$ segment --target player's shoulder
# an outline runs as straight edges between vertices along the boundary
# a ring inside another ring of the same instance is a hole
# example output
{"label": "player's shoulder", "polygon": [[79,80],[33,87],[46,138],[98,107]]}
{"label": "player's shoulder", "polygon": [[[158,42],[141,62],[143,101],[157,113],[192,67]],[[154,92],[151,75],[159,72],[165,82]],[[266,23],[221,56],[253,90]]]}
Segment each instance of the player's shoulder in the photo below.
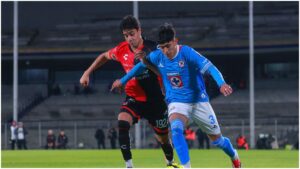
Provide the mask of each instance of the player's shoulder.
{"label": "player's shoulder", "polygon": [[182,45],[181,48],[180,52],[181,50],[182,54],[183,52],[185,56],[188,57],[196,55],[202,55],[200,53],[193,48],[187,45]]}
{"label": "player's shoulder", "polygon": [[128,44],[129,45],[127,41],[122,41],[124,42],[120,42],[115,48],[121,49],[128,48]]}
{"label": "player's shoulder", "polygon": [[190,56],[190,53],[192,49],[190,46],[186,45],[179,45],[179,53],[180,53],[182,57],[187,58],[191,57]]}
{"label": "player's shoulder", "polygon": [[162,54],[162,51],[158,48],[157,48],[151,52],[151,55],[156,56],[158,56]]}
{"label": "player's shoulder", "polygon": [[180,45],[179,47],[181,51],[186,52],[190,51],[191,50],[195,50],[193,48],[187,45]]}
{"label": "player's shoulder", "polygon": [[160,49],[156,49],[153,51],[147,56],[148,58],[149,59],[153,62],[158,62],[156,61],[161,60],[158,58],[162,58],[160,57],[161,55],[162,54]]}

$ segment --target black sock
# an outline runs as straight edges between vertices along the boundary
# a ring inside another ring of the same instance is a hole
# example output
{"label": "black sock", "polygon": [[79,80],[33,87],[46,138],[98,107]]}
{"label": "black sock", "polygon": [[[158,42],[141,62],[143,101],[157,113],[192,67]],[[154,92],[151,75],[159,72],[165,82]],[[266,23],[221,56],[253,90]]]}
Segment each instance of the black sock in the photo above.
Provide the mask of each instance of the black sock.
{"label": "black sock", "polygon": [[168,161],[172,161],[173,159],[173,148],[170,143],[165,143],[167,144],[161,144],[161,146],[164,152],[165,156]]}
{"label": "black sock", "polygon": [[132,155],[130,149],[130,141],[129,134],[130,124],[126,121],[120,120],[118,121],[119,131],[119,141],[120,147],[123,157],[125,161],[132,159]]}

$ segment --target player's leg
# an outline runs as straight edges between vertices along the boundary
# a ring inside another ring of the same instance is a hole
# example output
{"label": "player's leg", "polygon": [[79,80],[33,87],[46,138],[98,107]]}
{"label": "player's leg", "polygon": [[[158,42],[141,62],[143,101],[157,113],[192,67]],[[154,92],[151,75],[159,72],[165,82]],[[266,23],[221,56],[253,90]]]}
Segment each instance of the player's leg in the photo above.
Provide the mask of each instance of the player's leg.
{"label": "player's leg", "polygon": [[170,142],[168,134],[169,133],[165,134],[157,134],[156,132],[155,137],[159,143],[164,153],[167,164],[167,166],[172,166],[176,168],[180,167],[174,162],[174,157],[173,148]]}
{"label": "player's leg", "polygon": [[220,148],[221,149],[231,158],[233,165],[234,168],[241,168],[241,165],[238,154],[236,149],[234,149],[231,142],[229,138],[225,137],[220,134],[216,135],[212,134],[208,134],[209,138],[212,140],[212,144]]}
{"label": "player's leg", "polygon": [[239,158],[237,152],[233,147],[230,141],[227,137],[223,137],[216,117],[214,112],[211,106],[208,102],[201,102],[196,104],[195,109],[192,114],[192,117],[194,120],[199,126],[208,136],[212,142],[212,144],[218,147],[224,151],[232,160],[233,163],[236,168],[237,166],[237,160],[239,163]]}
{"label": "player's leg", "polygon": [[124,161],[125,159],[126,167],[129,168],[133,168],[132,157],[130,146],[130,142],[129,131],[133,121],[131,115],[125,112],[121,112],[118,117],[118,121],[119,137],[118,136],[120,148],[123,156]]}
{"label": "player's leg", "polygon": [[129,133],[130,127],[138,121],[140,117],[138,113],[136,112],[139,112],[139,105],[140,103],[133,98],[129,97],[127,97],[121,108],[118,118],[119,138],[119,143],[122,154],[127,168],[133,168],[132,155],[130,145],[130,140]]}
{"label": "player's leg", "polygon": [[188,147],[184,134],[183,135],[184,131],[186,125],[188,121],[189,113],[191,109],[192,108],[188,105],[190,104],[180,103],[172,103],[168,105],[169,118],[169,122],[171,127],[172,140],[173,144],[181,163],[185,168],[189,168],[191,167],[189,153]]}
{"label": "player's leg", "polygon": [[189,168],[191,167],[190,162],[189,152],[187,143],[184,135],[184,131],[188,118],[185,116],[179,113],[172,113],[174,114],[170,115],[169,119],[171,127],[172,139],[173,144],[181,163],[185,168]]}
{"label": "player's leg", "polygon": [[166,126],[162,128],[158,128],[154,126],[153,127],[153,128],[156,134],[155,133],[155,137],[159,143],[164,153],[167,164],[167,167],[176,168],[182,168],[182,166],[175,162],[174,159],[173,146],[171,145],[168,133],[168,126]]}
{"label": "player's leg", "polygon": [[177,168],[181,167],[179,165],[174,162],[174,157],[173,148],[170,142],[169,135],[168,120],[167,107],[163,99],[162,101],[157,101],[153,103],[152,102],[148,102],[144,104],[141,108],[141,113],[143,117],[147,120],[152,127],[155,133],[155,137],[158,142],[160,145],[164,153],[167,164],[167,167]]}

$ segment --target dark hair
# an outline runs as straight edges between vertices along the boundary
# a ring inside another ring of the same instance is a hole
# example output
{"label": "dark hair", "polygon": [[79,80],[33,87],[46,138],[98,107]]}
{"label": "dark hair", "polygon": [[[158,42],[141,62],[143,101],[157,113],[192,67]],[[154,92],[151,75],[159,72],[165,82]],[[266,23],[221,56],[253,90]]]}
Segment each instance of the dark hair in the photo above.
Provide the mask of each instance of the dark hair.
{"label": "dark hair", "polygon": [[159,37],[158,44],[161,44],[166,43],[174,39],[175,37],[176,32],[175,31],[174,26],[173,28],[172,24],[166,23],[164,24],[161,26],[160,25],[159,32]]}
{"label": "dark hair", "polygon": [[139,19],[137,19],[131,15],[128,15],[124,17],[120,24],[120,30],[122,31],[128,29],[138,29],[140,28],[140,24],[138,20]]}

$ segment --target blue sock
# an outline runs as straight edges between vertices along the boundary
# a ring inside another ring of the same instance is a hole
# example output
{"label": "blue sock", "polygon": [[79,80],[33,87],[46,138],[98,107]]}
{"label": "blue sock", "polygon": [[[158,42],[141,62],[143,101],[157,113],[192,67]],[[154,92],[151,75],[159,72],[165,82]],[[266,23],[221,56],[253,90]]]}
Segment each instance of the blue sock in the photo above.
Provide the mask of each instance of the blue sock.
{"label": "blue sock", "polygon": [[220,138],[219,138],[213,142],[212,141],[213,145],[214,145],[222,149],[231,159],[235,158],[236,154],[236,152],[231,143],[229,139],[226,137],[221,136]]}
{"label": "blue sock", "polygon": [[180,160],[181,164],[185,164],[189,162],[190,160],[188,147],[184,136],[183,134],[184,130],[184,125],[182,121],[178,119],[175,120],[171,122],[171,127],[172,139],[175,149]]}

